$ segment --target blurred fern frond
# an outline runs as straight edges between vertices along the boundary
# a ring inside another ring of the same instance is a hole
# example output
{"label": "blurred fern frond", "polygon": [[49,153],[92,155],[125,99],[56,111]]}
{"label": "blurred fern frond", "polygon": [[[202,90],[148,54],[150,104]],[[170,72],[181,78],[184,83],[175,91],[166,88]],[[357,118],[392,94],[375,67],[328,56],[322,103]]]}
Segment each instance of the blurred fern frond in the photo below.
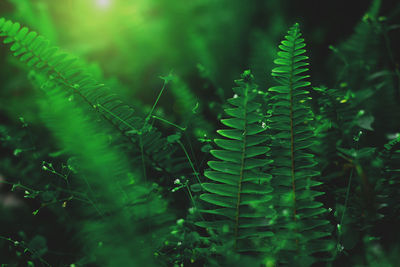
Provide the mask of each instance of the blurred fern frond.
{"label": "blurred fern frond", "polygon": [[92,78],[80,61],[75,57],[67,53],[60,51],[58,47],[51,46],[48,40],[18,23],[0,18],[0,36],[5,37],[3,42],[11,45],[10,49],[14,56],[16,57],[28,67],[38,72],[64,90],[70,91],[78,97],[83,99],[92,109],[98,113],[107,121],[137,146],[139,152],[146,156],[146,164],[156,170],[161,170],[170,174],[182,170],[188,164],[180,164],[181,168],[178,168],[177,159],[182,163],[182,158],[172,157],[176,150],[162,135],[156,128],[149,123],[148,118],[146,119],[136,116],[134,110],[128,105],[111,92],[110,88]]}

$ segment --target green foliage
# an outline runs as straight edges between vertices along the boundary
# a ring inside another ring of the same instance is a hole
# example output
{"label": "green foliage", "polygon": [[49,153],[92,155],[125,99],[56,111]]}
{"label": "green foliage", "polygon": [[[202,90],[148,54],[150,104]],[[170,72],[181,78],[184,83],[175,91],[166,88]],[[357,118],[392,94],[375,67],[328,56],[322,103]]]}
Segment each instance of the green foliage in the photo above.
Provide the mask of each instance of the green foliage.
{"label": "green foliage", "polygon": [[398,220],[399,216],[400,209],[399,202],[399,182],[398,178],[400,174],[400,168],[399,170],[400,162],[400,148],[399,150],[400,138],[398,137],[385,145],[383,150],[378,157],[383,161],[382,175],[381,173],[383,179],[379,180],[379,184],[377,186],[379,194],[380,206],[380,213],[384,216],[384,220],[388,222],[394,220]]}
{"label": "green foliage", "polygon": [[205,108],[199,103],[203,102],[197,96],[193,94],[190,87],[177,75],[172,76],[171,91],[176,101],[174,105],[174,110],[176,110],[179,116],[184,123],[186,129],[193,131],[193,135],[199,138],[201,138],[205,136],[209,136],[213,129],[213,125],[208,122],[205,118],[203,113]]}
{"label": "green foliage", "polygon": [[[43,119],[58,141],[58,145],[69,155],[74,156],[74,168],[77,180],[71,181],[70,185],[77,189],[88,192],[89,204],[82,207],[82,219],[78,222],[81,228],[79,232],[80,238],[84,243],[83,255],[90,255],[87,262],[96,261],[111,266],[116,266],[145,263],[152,266],[153,258],[152,253],[157,246],[156,242],[151,242],[152,236],[162,224],[166,222],[166,204],[157,196],[156,189],[142,182],[139,174],[135,173],[126,157],[110,139],[109,134],[92,119],[86,115],[81,108],[75,104],[76,100],[70,100],[67,94],[50,82],[43,85],[44,95],[39,104]],[[129,228],[121,227],[129,224]],[[148,245],[154,243],[154,248]],[[144,223],[147,228],[142,228]]]}
{"label": "green foliage", "polygon": [[[77,165],[73,169],[77,169],[82,182],[75,184],[76,188],[85,187],[93,193],[92,206],[86,208],[85,216],[90,219],[81,223],[82,240],[91,240],[84,245],[90,258],[86,261],[99,261],[111,266],[127,265],[133,262],[150,264],[152,260],[152,251],[142,244],[150,238],[143,234],[154,233],[157,224],[162,224],[168,216],[163,216],[166,206],[157,196],[152,193],[154,189],[144,184],[140,185],[140,177],[135,177],[126,157],[109,143],[107,133],[94,120],[95,116],[91,119],[87,118],[80,107],[88,104],[92,109],[97,110],[99,115],[114,126],[126,136],[137,133],[141,137],[142,128],[137,130],[131,124],[136,124],[132,109],[110,93],[106,87],[92,79],[79,68],[76,60],[50,46],[43,37],[31,32],[26,27],[21,29],[19,24],[1,19],[0,24],[2,35],[7,37],[4,43],[12,43],[11,52],[28,66],[36,70],[40,75],[36,80],[43,80],[40,87],[44,92],[43,102],[39,104],[42,110],[44,120],[59,142],[60,148],[70,155],[76,156]],[[153,150],[147,147],[158,141],[154,134],[140,140],[140,146],[146,148],[147,152],[162,151],[164,144],[159,143]],[[130,229],[125,227],[126,232],[118,231],[114,235],[110,236],[120,225],[131,225]],[[74,97],[78,98],[78,106],[73,105]],[[142,229],[144,224],[148,225],[146,229]],[[136,242],[130,242],[134,236]],[[146,127],[147,119],[142,126]],[[148,126],[147,133],[152,128]],[[95,233],[97,238],[91,238]],[[154,227],[152,221],[156,222]]]}
{"label": "green foliage", "polygon": [[[400,5],[388,12],[388,2],[372,0],[370,7],[350,36],[327,31],[311,23],[315,19],[304,16],[305,34],[314,49],[307,49],[298,23],[291,27],[279,45],[275,45],[289,18],[288,5],[280,1],[251,1],[245,4],[239,1],[194,1],[185,6],[173,1],[118,1],[85,3],[73,0],[68,2],[71,8],[86,7],[85,12],[67,14],[50,0],[0,2],[0,39],[5,45],[0,48],[2,90],[0,94],[0,227],[0,263],[15,266],[337,266],[395,266],[398,247],[400,150],[399,144],[399,75],[396,31]],[[225,100],[231,80],[245,64],[253,69],[244,71],[233,87],[233,97]],[[322,62],[320,54],[325,55],[328,71],[317,65],[309,69],[309,62]],[[329,60],[323,38],[335,39]],[[86,63],[71,54],[98,60],[100,65]],[[309,12],[307,2],[289,7]],[[79,26],[62,32],[73,17]],[[149,88],[161,84],[160,78],[163,86],[156,97]],[[52,45],[50,41],[73,51],[69,54]],[[46,36],[42,36],[20,24],[28,25]],[[166,77],[159,74],[174,68]],[[19,24],[1,17],[5,14]],[[156,99],[150,106],[149,94]],[[101,23],[95,31],[93,22]],[[323,77],[327,83],[316,84]]]}
{"label": "green foliage", "polygon": [[209,193],[201,194],[200,199],[214,206],[202,211],[216,216],[212,221],[204,221],[195,223],[199,226],[215,230],[217,234],[230,237],[227,242],[238,251],[243,252],[255,251],[266,252],[266,238],[273,236],[270,230],[271,220],[274,216],[274,211],[271,204],[272,192],[269,182],[272,178],[270,174],[260,171],[272,162],[265,158],[268,148],[265,143],[268,137],[265,133],[266,127],[262,127],[263,116],[258,111],[262,104],[255,102],[256,88],[253,81],[253,77],[249,71],[245,71],[242,75],[242,79],[236,81],[238,87],[233,89],[235,95],[227,101],[233,106],[224,110],[230,117],[220,121],[230,129],[218,130],[223,139],[215,139],[215,143],[219,146],[218,150],[209,151],[219,161],[209,161],[210,170],[203,173],[211,182],[201,184],[202,188]]}
{"label": "green foliage", "polygon": [[12,44],[10,49],[17,58],[29,67],[34,69],[64,89],[73,92],[74,96],[81,98],[107,121],[133,142],[147,156],[146,160],[155,168],[172,173],[172,168],[176,169],[176,160],[171,167],[171,162],[163,159],[171,158],[174,151],[160,134],[149,122],[150,116],[145,119],[135,116],[132,108],[110,92],[110,88],[92,78],[90,74],[86,72],[84,67],[78,59],[50,45],[46,39],[35,32],[31,32],[25,27],[21,28],[20,24],[11,22],[1,18],[0,23],[2,35],[7,37],[3,42],[7,44]]}
{"label": "green foliage", "polygon": [[[272,70],[272,75],[280,85],[269,88],[270,96],[270,117],[267,124],[271,129],[273,138],[271,144],[271,158],[275,161],[272,170],[274,188],[278,213],[282,215],[278,222],[278,228],[284,238],[281,243],[282,249],[291,254],[297,254],[304,265],[309,265],[314,261],[310,257],[313,253],[332,250],[332,246],[329,246],[329,240],[322,239],[330,235],[328,221],[321,216],[327,211],[315,198],[324,193],[313,189],[322,183],[317,181],[315,177],[321,175],[316,166],[315,156],[309,148],[316,145],[316,141],[312,126],[313,114],[308,103],[309,95],[307,88],[311,83],[305,80],[310,76],[303,73],[307,71],[307,59],[304,40],[301,36],[297,23],[290,29],[279,47],[278,57],[275,61],[279,66]],[[296,256],[292,257],[293,263],[299,260]],[[283,260],[287,261],[286,254]]]}

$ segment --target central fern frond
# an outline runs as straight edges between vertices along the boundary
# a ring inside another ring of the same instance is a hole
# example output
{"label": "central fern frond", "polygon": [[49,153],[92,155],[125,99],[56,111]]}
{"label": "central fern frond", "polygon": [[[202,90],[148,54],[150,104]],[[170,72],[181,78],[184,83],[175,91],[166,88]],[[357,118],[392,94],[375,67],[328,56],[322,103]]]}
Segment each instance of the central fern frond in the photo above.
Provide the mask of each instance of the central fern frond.
{"label": "central fern frond", "polygon": [[213,229],[221,233],[228,233],[231,237],[230,241],[237,251],[260,251],[265,248],[258,244],[265,244],[266,238],[274,235],[270,231],[271,219],[274,215],[274,211],[271,206],[272,188],[268,185],[272,175],[260,172],[262,168],[272,162],[266,159],[266,154],[269,150],[265,143],[268,138],[265,132],[266,128],[261,126],[263,117],[258,111],[261,105],[254,101],[256,94],[252,76],[248,70],[242,76],[242,80],[237,80],[238,87],[234,88],[235,96],[227,101],[234,107],[225,109],[225,112],[232,117],[220,121],[230,129],[221,130],[217,132],[225,139],[216,139],[215,142],[221,149],[211,151],[211,154],[219,161],[209,161],[208,164],[212,170],[206,171],[205,176],[213,182],[203,183],[203,187],[208,193],[203,194],[199,197],[213,206],[201,212],[215,215],[215,221],[197,222],[198,226]]}
{"label": "central fern frond", "polygon": [[[312,190],[313,187],[322,184],[312,179],[320,174],[315,168],[317,163],[310,148],[316,144],[314,133],[310,123],[313,119],[313,114],[310,107],[307,103],[309,91],[307,89],[311,82],[305,80],[310,76],[303,73],[307,71],[307,59],[304,40],[301,36],[297,23],[290,29],[279,47],[278,57],[275,61],[279,66],[272,70],[272,75],[280,85],[269,88],[270,95],[271,115],[268,121],[274,134],[271,146],[274,163],[272,173],[274,177],[273,183],[279,215],[278,230],[281,234],[281,238],[286,241],[282,244],[283,259],[301,257],[303,262],[313,263],[313,257],[308,256],[316,252],[325,251],[331,249],[320,239],[329,235],[328,221],[319,217],[327,211],[322,207],[322,203],[315,201],[314,198],[324,193]],[[294,253],[295,257],[287,257]],[[320,244],[315,246],[316,242]]]}

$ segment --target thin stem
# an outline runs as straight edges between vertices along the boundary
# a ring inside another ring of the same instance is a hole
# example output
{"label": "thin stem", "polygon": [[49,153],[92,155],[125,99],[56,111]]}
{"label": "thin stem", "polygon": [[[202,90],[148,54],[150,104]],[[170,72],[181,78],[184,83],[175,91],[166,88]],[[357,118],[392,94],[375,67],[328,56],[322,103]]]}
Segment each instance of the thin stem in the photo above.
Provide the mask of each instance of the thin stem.
{"label": "thin stem", "polygon": [[186,127],[182,127],[167,120],[163,118],[159,117],[155,115],[150,116],[155,119],[157,119],[165,123],[175,127],[182,131],[186,131]]}
{"label": "thin stem", "polygon": [[164,80],[164,82],[162,88],[159,93],[155,102],[152,107],[151,111],[150,112],[146,118],[146,122],[151,118],[152,114],[153,113],[155,108],[158,103],[160,98],[161,98],[161,94],[162,95],[164,90],[165,90],[167,84],[167,80]]}
{"label": "thin stem", "polygon": [[243,117],[244,124],[243,135],[243,140],[241,152],[240,169],[239,179],[238,184],[238,189],[236,206],[235,223],[234,236],[235,234],[235,251],[237,248],[238,244],[239,224],[240,212],[240,208],[242,192],[242,182],[243,184],[246,157],[247,135],[247,128],[248,124],[247,117],[247,105],[249,100],[248,97],[248,93],[249,89],[247,84],[245,89],[244,92],[244,104],[243,108],[244,112]]}
{"label": "thin stem", "polygon": [[188,187],[188,183],[185,183],[185,186],[188,192],[190,198],[192,202],[196,212],[198,212],[199,215],[202,220],[205,221],[205,219],[203,217],[201,211],[200,213],[198,209],[195,201],[189,186]]}
{"label": "thin stem", "polygon": [[47,266],[51,267],[51,265],[40,256],[38,252],[34,249],[30,248],[27,246],[26,246],[24,241],[19,242],[19,241],[12,240],[11,238],[3,237],[5,236],[0,236],[0,239],[7,241],[11,243],[15,246],[18,246],[29,252],[33,255],[38,258],[40,262]]}
{"label": "thin stem", "polygon": [[202,185],[202,183],[199,177],[198,173],[189,156],[186,149],[182,143],[182,142],[178,140],[179,141],[177,141],[179,145],[180,145],[184,152],[194,173],[200,185]]}
{"label": "thin stem", "polygon": [[352,180],[354,169],[352,167],[350,175],[349,180],[346,191],[346,195],[345,200],[343,212],[341,216],[341,217],[338,230],[338,238],[337,242],[332,259],[329,263],[329,266],[332,266],[332,262],[336,259],[338,250],[340,244],[342,233],[342,227],[346,210],[347,208],[349,196]]}
{"label": "thin stem", "polygon": [[[340,225],[342,225],[344,220],[344,217],[348,203],[350,189],[351,187],[351,185],[354,169],[353,167],[351,170],[349,181],[348,184],[346,191],[346,195],[345,199],[344,208],[341,218],[340,223]],[[341,230],[339,233],[338,242],[340,242],[341,232]]]}
{"label": "thin stem", "polygon": [[139,143],[141,155],[142,161],[143,174],[145,181],[147,181],[146,168],[144,156],[144,149],[142,137],[142,134],[139,134]]}
{"label": "thin stem", "polygon": [[108,113],[115,118],[116,118],[124,124],[129,128],[132,130],[137,130],[137,129],[118,116],[100,104],[98,104],[94,107],[99,107]]}

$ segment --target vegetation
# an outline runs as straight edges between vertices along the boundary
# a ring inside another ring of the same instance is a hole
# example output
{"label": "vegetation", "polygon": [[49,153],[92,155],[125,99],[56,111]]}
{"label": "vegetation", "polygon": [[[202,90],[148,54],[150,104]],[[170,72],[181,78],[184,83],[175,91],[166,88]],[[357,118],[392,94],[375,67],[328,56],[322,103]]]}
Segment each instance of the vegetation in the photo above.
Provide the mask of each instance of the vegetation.
{"label": "vegetation", "polygon": [[[71,0],[69,8],[80,8],[84,15],[68,14],[51,1],[9,0],[0,13],[1,66],[0,117],[0,228],[0,266],[340,266],[397,266],[400,237],[397,230],[400,212],[400,76],[397,32],[400,28],[395,22],[400,16],[400,5],[374,0],[353,31],[336,44],[326,45],[322,39],[329,34],[328,30],[315,28],[307,17],[291,21],[286,5],[278,1],[251,1],[247,6],[240,1],[192,1],[185,6],[173,1],[138,1],[134,4],[121,1],[93,1],[96,10],[86,3]],[[81,32],[64,23],[74,21]],[[271,14],[267,25],[263,20],[266,13]],[[148,88],[161,88],[157,94]],[[272,15],[274,10],[283,16]]]}

